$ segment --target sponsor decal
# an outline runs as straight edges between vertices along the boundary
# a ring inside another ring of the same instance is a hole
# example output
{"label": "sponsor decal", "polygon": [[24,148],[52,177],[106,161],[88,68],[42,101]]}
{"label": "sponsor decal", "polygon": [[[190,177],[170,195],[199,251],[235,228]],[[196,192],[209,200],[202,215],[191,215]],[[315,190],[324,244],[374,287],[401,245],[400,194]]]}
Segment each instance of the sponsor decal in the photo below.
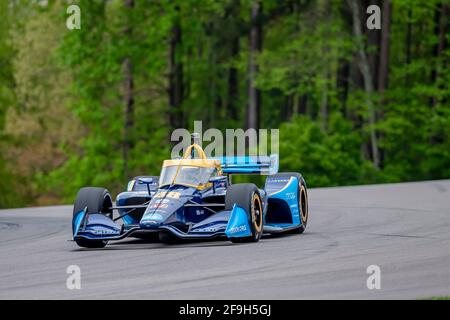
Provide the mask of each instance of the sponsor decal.
{"label": "sponsor decal", "polygon": [[168,199],[158,199],[154,201],[154,203],[158,203],[163,204],[168,203],[171,201]]}
{"label": "sponsor decal", "polygon": [[231,228],[229,231],[230,233],[234,233],[246,231],[247,229],[246,225],[242,225],[240,226]]}
{"label": "sponsor decal", "polygon": [[289,200],[295,199],[296,196],[295,193],[290,192],[285,194],[285,198]]}
{"label": "sponsor decal", "polygon": [[117,231],[106,229],[89,229],[91,230],[87,230],[94,234],[99,235],[112,235],[120,233],[120,232],[118,229]]}
{"label": "sponsor decal", "polygon": [[214,232],[218,230],[218,228],[214,227],[208,227],[206,228],[202,228],[198,230],[194,230],[197,232]]}
{"label": "sponsor decal", "polygon": [[142,222],[148,222],[155,221],[159,221],[163,220],[163,216],[160,214],[156,213],[152,213],[147,215],[142,219],[141,223]]}
{"label": "sponsor decal", "polygon": [[155,203],[151,205],[150,208],[155,209],[153,208],[158,208],[163,209],[168,208],[168,204],[164,203]]}
{"label": "sponsor decal", "polygon": [[144,220],[140,222],[143,224],[157,224],[158,222],[157,221],[149,220]]}
{"label": "sponsor decal", "polygon": [[166,198],[179,199],[180,197],[180,192],[173,192],[160,191],[153,197],[158,198]]}
{"label": "sponsor decal", "polygon": [[287,183],[289,180],[289,178],[268,178],[268,181],[272,183]]}

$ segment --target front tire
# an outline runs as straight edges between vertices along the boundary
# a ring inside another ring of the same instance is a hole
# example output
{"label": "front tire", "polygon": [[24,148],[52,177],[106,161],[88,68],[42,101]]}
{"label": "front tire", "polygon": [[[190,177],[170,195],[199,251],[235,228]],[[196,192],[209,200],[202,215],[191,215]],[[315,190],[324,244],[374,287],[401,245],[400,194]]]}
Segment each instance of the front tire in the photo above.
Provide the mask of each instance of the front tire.
{"label": "front tire", "polygon": [[[99,213],[104,214],[112,218],[112,199],[110,194],[107,189],[94,187],[86,187],[80,189],[77,195],[73,211],[73,218],[75,217],[76,213],[87,208],[87,213]],[[78,246],[82,247],[91,248],[100,248],[105,247],[108,241],[104,240],[93,240],[81,238],[75,240]]]}
{"label": "front tire", "polygon": [[261,237],[263,230],[263,210],[261,197],[258,189],[254,184],[248,183],[243,183],[229,186],[225,200],[225,210],[231,210],[235,204],[246,210],[250,227],[251,229],[252,235],[248,237],[230,238],[231,242],[257,242]]}

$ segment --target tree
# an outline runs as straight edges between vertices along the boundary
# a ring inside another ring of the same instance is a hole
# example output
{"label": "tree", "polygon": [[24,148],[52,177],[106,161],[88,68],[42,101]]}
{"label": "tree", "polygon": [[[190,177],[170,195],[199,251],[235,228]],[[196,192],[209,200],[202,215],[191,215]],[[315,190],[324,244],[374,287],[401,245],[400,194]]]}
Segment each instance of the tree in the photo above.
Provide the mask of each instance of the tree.
{"label": "tree", "polygon": [[389,68],[390,38],[391,14],[391,10],[392,6],[390,0],[384,0],[382,7],[382,29],[381,36],[379,68],[378,81],[378,89],[381,95],[383,96],[388,86]]}
{"label": "tree", "polygon": [[175,8],[175,13],[173,18],[169,43],[169,53],[168,55],[169,59],[168,63],[169,85],[168,89],[169,105],[169,122],[172,128],[176,128],[183,127],[183,117],[182,106],[184,90],[183,77],[183,64],[180,56],[182,41],[182,31],[180,23],[180,18],[179,13],[180,9],[177,5]]}
{"label": "tree", "polygon": [[261,97],[260,89],[256,88],[255,81],[259,68],[257,60],[257,56],[261,52],[263,39],[262,20],[262,2],[258,0],[254,2],[251,8],[251,25],[249,35],[249,52],[248,81],[248,104],[246,116],[247,124],[247,128],[259,129]]}
{"label": "tree", "polygon": [[[130,56],[128,54],[123,60],[122,66],[123,70],[123,92],[125,107],[124,141],[123,148],[124,177],[128,177],[129,173],[128,162],[130,149],[132,149],[134,145],[133,131],[134,123],[134,100],[133,91],[134,87],[133,74],[133,63]],[[124,37],[127,38],[132,37],[133,32],[132,19],[132,11],[134,7],[134,0],[124,0],[124,7],[126,11],[126,20],[124,30]]]}
{"label": "tree", "polygon": [[[447,42],[447,33],[449,13],[449,4],[445,2],[436,5],[435,14],[435,32],[437,36],[438,40],[434,47],[433,54],[436,59],[436,65],[432,72],[432,83],[438,86],[437,81],[439,76],[440,62],[439,60],[444,52]],[[437,97],[433,95],[432,101],[432,105],[435,107],[437,103]]]}
{"label": "tree", "polygon": [[364,80],[364,86],[367,97],[366,102],[368,109],[369,117],[369,127],[371,147],[371,155],[374,166],[378,168],[380,164],[378,141],[377,135],[375,130],[376,116],[375,108],[372,100],[372,96],[375,90],[372,73],[371,72],[369,63],[362,40],[361,22],[359,5],[357,0],[346,0],[351,9],[353,20],[353,28],[354,34],[357,39],[357,51],[359,56],[358,65]]}
{"label": "tree", "polygon": [[[240,0],[236,1],[232,1],[226,9],[226,14],[225,19],[230,22],[226,25],[230,31],[230,37],[228,42],[229,54],[231,60],[237,59],[240,52],[240,22],[239,18],[240,8]],[[228,71],[228,93],[226,110],[232,120],[239,120],[239,69],[231,62]]]}
{"label": "tree", "polygon": [[[153,1],[118,0],[78,0],[82,15],[81,29],[68,31],[65,27],[66,2],[44,1],[0,1],[0,202],[0,206],[71,202],[80,186],[106,186],[113,194],[122,191],[127,179],[139,174],[158,174],[162,160],[170,155],[169,133],[175,128],[184,127],[192,130],[193,120],[203,120],[203,128],[280,128],[281,170],[302,170],[311,186],[321,186],[443,178],[450,177],[450,84],[448,33],[448,0],[355,0],[339,1],[285,0],[195,0]],[[367,5],[382,6],[382,30],[366,29]]]}
{"label": "tree", "polygon": [[42,178],[63,164],[68,158],[65,151],[72,148],[76,148],[76,142],[81,133],[79,120],[67,109],[67,104],[72,98],[63,84],[70,86],[72,79],[70,73],[59,64],[56,54],[57,49],[64,34],[65,28],[61,28],[59,22],[59,13],[64,8],[61,4],[55,3],[44,7],[32,7],[28,10],[38,10],[39,14],[28,14],[23,25],[13,30],[13,39],[17,52],[13,60],[16,103],[12,104],[8,111],[5,132],[9,139],[5,154],[10,172],[23,182],[19,191],[23,198],[30,197],[40,204],[55,203],[58,198],[56,192],[49,190],[43,190],[45,185]]}

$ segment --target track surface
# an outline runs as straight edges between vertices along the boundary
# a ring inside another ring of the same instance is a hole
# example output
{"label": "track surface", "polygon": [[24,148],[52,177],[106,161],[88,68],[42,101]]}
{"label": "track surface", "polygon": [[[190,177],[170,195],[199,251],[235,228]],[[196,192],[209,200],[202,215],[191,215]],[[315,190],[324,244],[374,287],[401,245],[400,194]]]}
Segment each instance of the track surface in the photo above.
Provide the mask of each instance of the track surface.
{"label": "track surface", "polygon": [[[7,299],[97,299],[126,298],[139,299],[412,299],[440,295],[450,295],[450,180],[351,187],[313,189],[309,191],[310,221],[305,234],[265,238],[255,244],[232,244],[226,241],[221,241],[167,245],[136,240],[122,240],[97,250],[80,249],[72,242],[67,241],[71,235],[71,206],[0,210],[0,299]],[[373,263],[381,268],[381,290],[368,290],[366,286],[367,277],[366,268]],[[78,265],[81,269],[81,290],[67,290],[66,285],[68,265]]]}

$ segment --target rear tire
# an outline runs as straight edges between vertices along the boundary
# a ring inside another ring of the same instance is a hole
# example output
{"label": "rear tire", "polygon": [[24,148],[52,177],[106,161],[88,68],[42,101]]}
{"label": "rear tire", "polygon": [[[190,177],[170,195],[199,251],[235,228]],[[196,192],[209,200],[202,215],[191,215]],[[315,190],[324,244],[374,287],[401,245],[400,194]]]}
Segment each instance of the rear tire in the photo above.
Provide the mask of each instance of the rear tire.
{"label": "rear tire", "polygon": [[[87,187],[79,189],[77,196],[74,206],[73,213],[73,217],[75,217],[75,214],[87,207],[87,213],[98,213],[107,215],[108,217],[112,218],[112,199],[107,189],[94,187]],[[94,248],[101,248],[105,246],[109,241],[104,240],[76,239],[75,241],[79,247]]]}
{"label": "rear tire", "polygon": [[293,176],[297,178],[299,184],[298,188],[298,192],[297,196],[299,200],[298,206],[299,206],[300,213],[301,225],[297,228],[293,230],[293,232],[302,234],[305,230],[308,222],[309,215],[308,206],[308,199],[306,182],[305,181],[301,174],[294,172],[283,172],[275,175],[281,177],[291,177]]}
{"label": "rear tire", "polygon": [[245,209],[248,217],[249,224],[251,229],[252,235],[248,237],[234,238],[230,238],[230,241],[235,243],[248,242],[257,242],[261,237],[263,229],[263,210],[261,197],[258,189],[254,184],[248,183],[243,183],[229,186],[225,198],[225,210],[231,210],[235,204]]}

